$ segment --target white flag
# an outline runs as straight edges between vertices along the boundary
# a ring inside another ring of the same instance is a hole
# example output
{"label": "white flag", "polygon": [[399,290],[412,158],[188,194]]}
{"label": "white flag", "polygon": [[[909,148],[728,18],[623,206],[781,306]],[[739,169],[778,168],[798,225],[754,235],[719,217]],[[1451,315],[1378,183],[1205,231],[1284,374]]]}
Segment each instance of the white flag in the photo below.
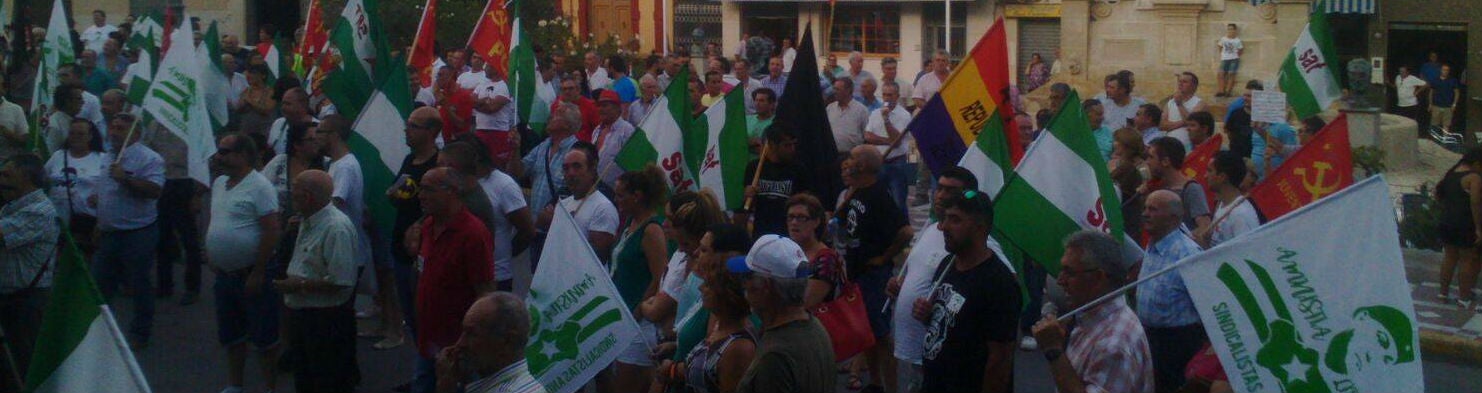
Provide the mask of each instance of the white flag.
{"label": "white flag", "polygon": [[[184,23],[173,32],[172,41],[179,44],[171,46],[162,61],[143,104],[144,109],[187,145],[187,170],[191,178],[203,184],[210,184],[208,166],[209,158],[216,150],[211,121],[202,87],[201,72],[205,68],[196,54],[197,48],[189,43],[193,42],[194,36],[190,23]],[[188,14],[183,20],[189,20]]]}
{"label": "white flag", "polygon": [[576,222],[565,208],[557,208],[538,268],[533,278],[527,301],[532,320],[531,335],[526,354],[531,372],[550,393],[572,393],[615,360],[633,341],[639,333],[637,325],[611,280]]}
{"label": "white flag", "polygon": [[1375,176],[1194,257],[1180,269],[1210,339],[1236,392],[1420,392],[1424,390],[1417,323],[1400,251],[1397,227],[1386,182]]}

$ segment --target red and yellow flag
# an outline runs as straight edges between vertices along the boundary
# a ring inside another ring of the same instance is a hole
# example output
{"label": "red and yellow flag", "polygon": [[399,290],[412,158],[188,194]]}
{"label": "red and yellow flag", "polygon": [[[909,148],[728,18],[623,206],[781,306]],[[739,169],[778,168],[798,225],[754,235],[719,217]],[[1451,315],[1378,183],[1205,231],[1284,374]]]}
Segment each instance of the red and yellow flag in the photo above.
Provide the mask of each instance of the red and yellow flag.
{"label": "red and yellow flag", "polygon": [[[1015,122],[1014,109],[1009,100],[1008,50],[1004,21],[1000,18],[983,36],[960,65],[952,71],[942,84],[938,95],[930,99],[906,129],[914,136],[925,161],[934,174],[948,165],[956,165],[970,146],[977,144],[1002,171],[1011,170],[1022,158],[1024,154]],[[986,143],[979,143],[979,134],[990,133]]]}
{"label": "red and yellow flag", "polygon": [[472,56],[480,56],[489,65],[495,67],[501,75],[508,75],[509,53],[511,41],[511,17],[508,11],[504,6],[504,0],[489,0],[470,38],[468,45]]}
{"label": "red and yellow flag", "polygon": [[[1184,161],[1183,172],[1186,177],[1202,185],[1208,186],[1208,177],[1209,167],[1215,155],[1219,152],[1224,140],[1223,134],[1214,134],[1201,144],[1195,147],[1186,157]],[[1215,198],[1207,198],[1207,199],[1212,210],[1215,205]]]}
{"label": "red and yellow flag", "polygon": [[436,12],[437,0],[427,0],[408,61],[408,68],[415,71],[417,77],[416,82],[425,87],[432,86],[434,71],[433,66],[438,58],[435,52]]}
{"label": "red and yellow flag", "polygon": [[1329,124],[1264,180],[1249,191],[1248,197],[1267,222],[1353,184],[1353,164],[1346,115],[1341,115]]}
{"label": "red and yellow flag", "polygon": [[320,0],[312,0],[308,9],[308,13],[304,27],[304,35],[296,52],[303,59],[311,59],[321,55],[321,51],[324,47],[328,39],[328,33],[324,25],[322,8]]}

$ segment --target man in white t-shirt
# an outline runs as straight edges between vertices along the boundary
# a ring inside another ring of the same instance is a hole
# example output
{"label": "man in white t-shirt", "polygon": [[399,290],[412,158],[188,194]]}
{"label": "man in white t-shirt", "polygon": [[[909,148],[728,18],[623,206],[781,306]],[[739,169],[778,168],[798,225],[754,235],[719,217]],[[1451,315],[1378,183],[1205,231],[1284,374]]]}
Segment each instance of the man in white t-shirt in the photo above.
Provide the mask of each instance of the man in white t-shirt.
{"label": "man in white t-shirt", "polygon": [[870,114],[865,129],[864,139],[866,144],[874,145],[884,157],[884,164],[882,168],[880,181],[884,183],[897,206],[904,212],[909,213],[906,201],[910,177],[915,173],[915,165],[907,160],[911,144],[909,135],[904,130],[911,120],[910,113],[899,104],[899,90],[896,84],[889,83],[883,88],[881,98],[884,104],[878,109]]}
{"label": "man in white t-shirt", "polygon": [[515,153],[511,138],[512,131],[516,124],[516,106],[513,102],[509,87],[503,75],[492,65],[485,65],[485,83],[474,91],[474,100],[475,134],[484,144],[497,167],[502,169]]}
{"label": "man in white t-shirt", "polygon": [[[454,71],[459,73],[456,81],[459,87],[466,90],[476,90],[488,81],[484,69],[480,68],[471,68],[464,72]],[[452,53],[457,53],[460,58],[464,55],[462,51]],[[478,55],[472,55],[476,57]]]}
{"label": "man in white t-shirt", "polygon": [[599,89],[607,89],[612,82],[610,77],[606,68],[602,67],[602,59],[594,52],[587,52],[584,57],[585,72],[588,84],[587,89],[583,94],[591,98],[591,91]]}
{"label": "man in white t-shirt", "polygon": [[215,300],[219,343],[226,347],[229,368],[227,391],[240,392],[244,386],[243,379],[248,343],[252,343],[259,355],[267,389],[272,390],[276,385],[276,363],[279,349],[278,300],[270,282],[272,267],[268,265],[279,240],[281,232],[277,191],[265,176],[254,170],[252,163],[261,155],[253,141],[241,134],[229,134],[219,139],[212,161],[222,174],[213,181],[211,188],[211,219],[207,230],[205,246],[210,267],[216,273]]}
{"label": "man in white t-shirt", "polygon": [[1132,81],[1131,74],[1116,73],[1108,75],[1104,78],[1104,85],[1105,91],[1103,96],[1097,98],[1102,102],[1103,110],[1103,121],[1101,126],[1113,131],[1133,125],[1132,120],[1137,116],[1138,108],[1147,103],[1143,98],[1132,96]]}
{"label": "man in white t-shirt", "polygon": [[356,263],[357,267],[364,267],[371,258],[369,235],[365,225],[366,211],[363,197],[364,185],[361,167],[356,156],[349,151],[348,143],[351,133],[349,121],[341,115],[336,114],[325,117],[321,122],[314,139],[320,143],[323,153],[331,160],[327,171],[333,179],[332,201],[335,206],[349,217],[357,229]]}
{"label": "man in white t-shirt", "polygon": [[1248,173],[1244,160],[1238,153],[1231,151],[1219,151],[1210,163],[1207,179],[1210,188],[1215,194],[1217,202],[1214,218],[1224,218],[1213,225],[1213,229],[1195,233],[1194,239],[1206,249],[1213,247],[1253,230],[1260,225],[1257,213],[1249,202],[1242,200],[1237,203],[1241,196],[1239,186],[1244,180]]}
{"label": "man in white t-shirt", "polygon": [[[492,233],[494,237],[495,277],[502,278],[514,277],[511,262],[513,257],[525,249],[535,234],[534,223],[520,186],[513,178],[504,172],[490,167],[488,162],[479,161],[477,165],[478,170],[483,176],[477,181],[491,202],[494,212]],[[514,282],[506,283],[501,281],[497,283],[499,288],[514,288]]]}
{"label": "man in white t-shirt", "polygon": [[1243,42],[1238,37],[1238,28],[1236,24],[1230,22],[1227,26],[1227,33],[1217,41],[1217,47],[1220,55],[1219,82],[1217,97],[1230,97],[1236,82],[1236,75],[1240,66],[1240,59],[1243,54]]}
{"label": "man in white t-shirt", "polygon": [[[539,224],[541,228],[549,228],[555,207],[565,209],[572,214],[576,223],[587,235],[589,244],[604,264],[610,262],[612,249],[615,244],[619,222],[617,210],[608,198],[596,189],[597,179],[597,149],[588,142],[577,142],[563,158],[561,169],[565,177],[565,183],[571,195],[560,200],[558,204],[546,207],[541,214]],[[548,246],[564,247],[568,245],[559,245],[545,244]]]}
{"label": "man in white t-shirt", "polygon": [[912,84],[908,81],[898,77],[898,61],[893,57],[887,57],[881,61],[881,66],[882,72],[880,82],[882,86],[881,90],[877,91],[877,96],[883,100],[883,86],[893,82],[896,84],[899,98],[898,101],[899,105],[906,108],[908,112],[914,107],[914,102],[912,98]]}
{"label": "man in white t-shirt", "polygon": [[797,51],[794,47],[793,42],[791,38],[783,38],[781,55],[783,63],[783,72],[790,74],[791,69],[797,55]]}
{"label": "man in white t-shirt", "polygon": [[108,39],[110,34],[119,30],[114,26],[106,23],[106,13],[101,10],[93,10],[92,17],[93,24],[83,31],[79,37],[83,44],[85,49],[90,49],[97,53],[102,53],[105,41]]}
{"label": "man in white t-shirt", "polygon": [[863,105],[853,99],[853,82],[848,78],[838,78],[833,81],[834,101],[826,107],[826,111],[833,135],[837,150],[841,157],[847,156],[851,149],[865,142],[864,137],[864,129],[870,114],[869,110]]}
{"label": "man in white t-shirt", "polygon": [[1424,108],[1418,104],[1418,97],[1420,93],[1427,85],[1424,80],[1412,74],[1411,66],[1400,66],[1398,73],[1392,85],[1396,90],[1397,101],[1396,102],[1396,113],[1415,120],[1419,123],[1421,113]]}
{"label": "man in white t-shirt", "polygon": [[915,110],[919,112],[931,98],[939,92],[943,83],[949,75],[951,65],[948,55],[943,51],[938,51],[933,57],[930,66],[932,71],[921,76],[916,80],[912,98],[914,104]]}
{"label": "man in white t-shirt", "polygon": [[1164,105],[1162,118],[1159,126],[1163,131],[1167,131],[1168,135],[1185,142],[1187,151],[1192,151],[1191,141],[1188,128],[1190,123],[1189,115],[1196,112],[1207,111],[1207,105],[1196,95],[1199,84],[1198,76],[1188,71],[1178,74],[1176,92]]}
{"label": "man in white t-shirt", "polygon": [[281,117],[277,119],[269,126],[267,140],[269,147],[277,154],[285,154],[289,127],[294,125],[307,126],[316,121],[310,106],[308,94],[301,88],[295,87],[284,92],[280,105],[280,111]]}
{"label": "man in white t-shirt", "polygon": [[[95,124],[99,130],[107,130],[107,120],[103,116],[101,109],[101,101],[97,96],[83,89],[81,93],[83,99],[83,103],[80,111],[77,116],[86,119]],[[61,65],[58,69],[57,77],[60,84],[76,86],[84,86],[82,78],[84,74],[84,70],[80,66],[75,63]],[[105,142],[105,147],[110,147],[108,143]]]}

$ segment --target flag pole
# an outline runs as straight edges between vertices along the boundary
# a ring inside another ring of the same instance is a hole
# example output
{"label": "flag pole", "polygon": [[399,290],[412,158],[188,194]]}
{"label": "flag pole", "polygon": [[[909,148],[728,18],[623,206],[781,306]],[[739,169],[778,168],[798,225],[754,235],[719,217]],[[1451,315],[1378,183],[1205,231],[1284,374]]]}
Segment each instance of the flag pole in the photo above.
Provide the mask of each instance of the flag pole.
{"label": "flag pole", "polygon": [[[757,167],[749,185],[753,186],[758,182],[767,158],[770,142],[764,142],[761,151],[759,155]],[[755,196],[753,195],[746,198],[743,208],[745,210],[750,210]]]}
{"label": "flag pole", "polygon": [[130,140],[134,134],[138,124],[139,119],[135,119],[132,123],[129,129],[123,142],[123,146],[118,146],[118,153],[115,157],[114,165],[121,162],[121,158],[123,157],[125,149],[129,143]]}
{"label": "flag pole", "polygon": [[1146,282],[1166,274],[1172,272],[1190,262],[1197,260],[1199,258],[1185,258],[1165,268],[1144,277],[1141,277],[1132,283],[1123,286],[1075,309],[1068,313],[1057,317],[1058,322],[1064,323],[1068,321],[1073,317],[1089,309],[1121,296],[1128,291]]}
{"label": "flag pole", "polygon": [[1208,227],[1198,229],[1192,233],[1193,237],[1196,241],[1209,233],[1215,227],[1231,215],[1239,205],[1246,202],[1247,196],[1242,194],[1235,201],[1231,203],[1231,208],[1212,221]]}
{"label": "flag pole", "polygon": [[12,380],[15,386],[23,388],[25,387],[24,383],[14,357],[10,348],[8,336],[5,333],[3,326],[0,326],[0,353],[7,364],[5,376]]}

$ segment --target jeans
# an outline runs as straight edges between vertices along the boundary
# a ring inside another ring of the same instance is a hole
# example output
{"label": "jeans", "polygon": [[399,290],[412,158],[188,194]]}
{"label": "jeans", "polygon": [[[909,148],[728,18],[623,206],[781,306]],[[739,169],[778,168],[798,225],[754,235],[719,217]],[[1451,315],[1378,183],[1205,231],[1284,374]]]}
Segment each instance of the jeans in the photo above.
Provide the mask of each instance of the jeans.
{"label": "jeans", "polygon": [[1155,384],[1158,392],[1174,392],[1186,382],[1184,372],[1187,364],[1208,341],[1205,331],[1201,324],[1164,328],[1144,326],[1155,373]]}
{"label": "jeans", "polygon": [[907,199],[909,192],[909,187],[914,181],[914,177],[916,173],[916,164],[901,159],[900,161],[893,163],[887,163],[883,165],[881,173],[881,181],[886,184],[888,192],[899,208],[908,215],[910,207],[907,204]]}
{"label": "jeans", "polygon": [[173,268],[180,258],[180,248],[184,249],[186,263],[183,279],[186,293],[200,293],[203,257],[196,212],[191,209],[192,202],[195,198],[197,189],[193,179],[168,179],[164,185],[161,197],[158,201],[159,220],[158,263],[156,273],[160,292],[165,295],[174,291]]}
{"label": "jeans", "polygon": [[415,296],[417,289],[418,274],[415,269],[413,257],[407,257],[398,252],[395,258],[397,259],[393,265],[395,276],[395,281],[405,324],[414,338],[416,334],[415,303]]}
{"label": "jeans", "polygon": [[141,228],[130,230],[101,232],[98,248],[93,260],[93,273],[105,300],[110,302],[118,290],[119,285],[126,283],[133,291],[133,315],[128,327],[130,338],[146,342],[150,338],[155,307],[155,299],[150,280],[151,269],[156,259],[155,248],[137,246],[158,244],[159,234],[158,224],[151,224]]}

